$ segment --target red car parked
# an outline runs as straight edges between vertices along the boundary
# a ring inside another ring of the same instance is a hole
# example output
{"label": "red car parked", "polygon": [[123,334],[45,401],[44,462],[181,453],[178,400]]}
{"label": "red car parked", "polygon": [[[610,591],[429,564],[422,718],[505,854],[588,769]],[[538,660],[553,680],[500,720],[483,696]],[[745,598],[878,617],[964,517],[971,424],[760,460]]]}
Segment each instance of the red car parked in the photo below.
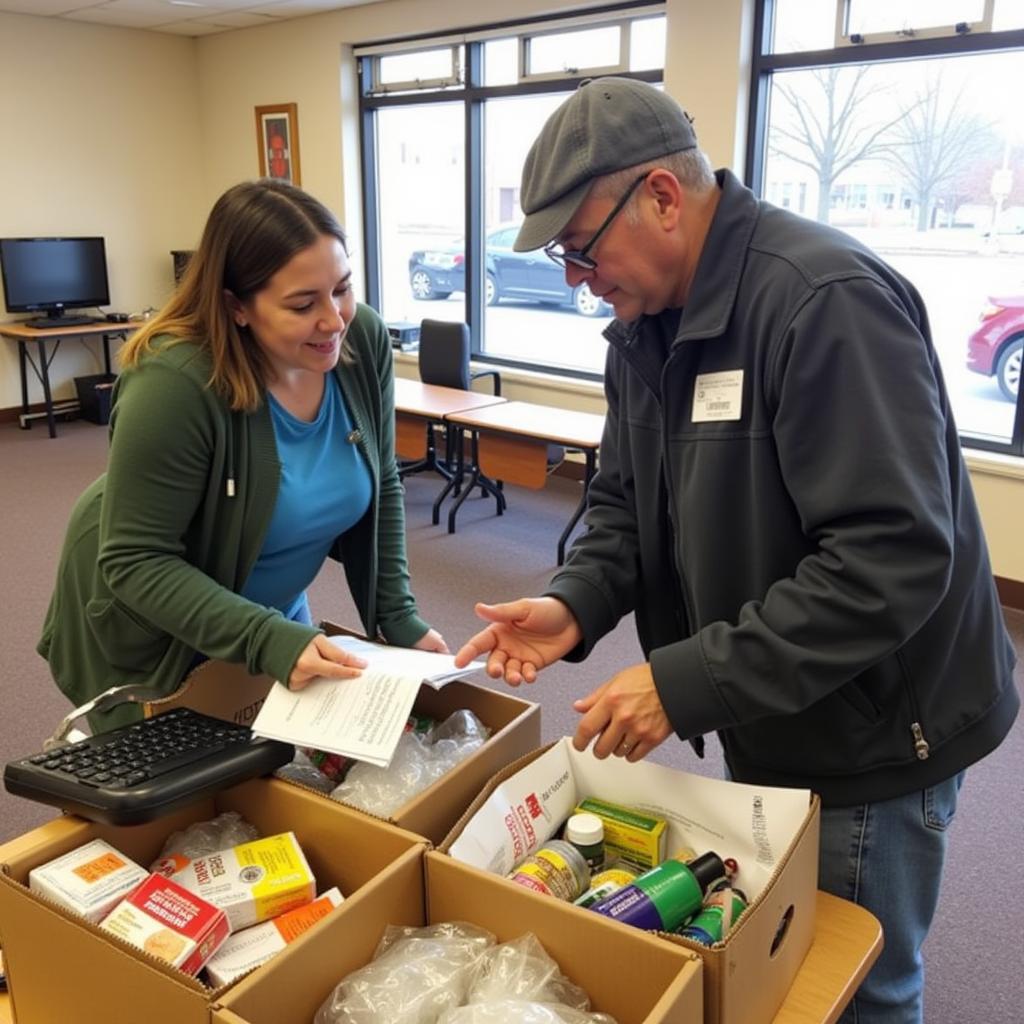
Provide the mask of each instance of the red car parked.
{"label": "red car parked", "polygon": [[1015,402],[1019,393],[1024,345],[1024,295],[1002,297],[992,295],[980,315],[981,324],[968,338],[967,367],[972,371],[989,376],[995,375],[1004,397]]}

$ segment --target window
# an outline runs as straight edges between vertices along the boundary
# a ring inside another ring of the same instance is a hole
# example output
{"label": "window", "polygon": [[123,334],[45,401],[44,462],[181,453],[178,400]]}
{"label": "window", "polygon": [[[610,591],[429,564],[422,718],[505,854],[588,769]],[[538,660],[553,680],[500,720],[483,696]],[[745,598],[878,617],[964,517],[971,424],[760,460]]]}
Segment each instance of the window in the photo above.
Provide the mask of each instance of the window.
{"label": "window", "polygon": [[651,3],[526,24],[512,24],[459,35],[366,47],[359,50],[368,298],[388,323],[429,318],[464,321],[470,325],[473,355],[477,360],[599,380],[603,370],[606,346],[601,334],[613,312],[584,286],[569,289],[564,272],[541,252],[515,253],[512,248],[522,217],[519,194],[522,166],[529,148],[548,116],[586,76],[625,74],[660,84],[664,66],[665,20],[662,6]]}
{"label": "window", "polygon": [[[1017,83],[1024,80],[1024,4],[1008,0],[759,0],[748,162],[749,182],[764,197],[845,231],[864,242],[913,283],[924,298],[938,355],[964,445],[1024,456],[1024,393],[1020,387],[1024,324],[1024,127]],[[785,203],[783,196],[793,182],[799,183],[801,203]]]}

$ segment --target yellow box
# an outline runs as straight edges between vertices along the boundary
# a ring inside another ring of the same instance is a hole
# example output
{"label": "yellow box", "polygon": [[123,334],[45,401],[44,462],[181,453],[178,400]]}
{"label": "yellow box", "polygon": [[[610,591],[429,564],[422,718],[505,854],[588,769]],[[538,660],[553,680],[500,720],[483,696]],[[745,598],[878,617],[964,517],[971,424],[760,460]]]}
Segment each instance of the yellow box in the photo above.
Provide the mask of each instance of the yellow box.
{"label": "yellow box", "polygon": [[316,882],[294,833],[289,831],[195,858],[182,869],[171,876],[173,880],[226,912],[233,933],[313,901],[316,894]]}
{"label": "yellow box", "polygon": [[574,813],[591,813],[600,817],[604,825],[604,843],[607,861],[619,857],[639,866],[646,870],[655,867],[665,859],[665,845],[667,833],[667,823],[665,819],[647,815],[631,808],[594,798],[585,798],[576,807]]}

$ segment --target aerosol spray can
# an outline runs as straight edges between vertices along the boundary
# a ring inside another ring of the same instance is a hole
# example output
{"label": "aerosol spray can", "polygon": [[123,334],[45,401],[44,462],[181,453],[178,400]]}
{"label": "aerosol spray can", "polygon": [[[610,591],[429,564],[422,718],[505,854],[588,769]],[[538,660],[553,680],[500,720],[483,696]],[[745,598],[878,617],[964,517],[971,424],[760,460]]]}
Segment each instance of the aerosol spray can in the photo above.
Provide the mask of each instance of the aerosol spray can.
{"label": "aerosol spray can", "polygon": [[594,911],[631,925],[648,930],[674,931],[701,908],[705,892],[728,877],[721,857],[709,851],[686,864],[676,859],[667,860],[640,876],[633,882],[590,907]]}
{"label": "aerosol spray can", "polygon": [[716,889],[706,898],[703,908],[676,933],[702,945],[710,946],[725,939],[747,906],[746,896],[741,890],[724,885]]}

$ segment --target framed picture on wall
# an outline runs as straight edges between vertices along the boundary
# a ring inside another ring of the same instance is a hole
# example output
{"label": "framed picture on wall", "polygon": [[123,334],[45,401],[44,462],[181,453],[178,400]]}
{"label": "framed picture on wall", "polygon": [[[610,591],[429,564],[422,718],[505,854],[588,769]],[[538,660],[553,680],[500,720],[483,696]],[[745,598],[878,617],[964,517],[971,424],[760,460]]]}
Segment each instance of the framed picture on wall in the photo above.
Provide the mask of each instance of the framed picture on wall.
{"label": "framed picture on wall", "polygon": [[259,176],[277,178],[297,185],[301,184],[297,116],[297,105],[292,103],[278,105],[256,106],[255,113],[259,158]]}

